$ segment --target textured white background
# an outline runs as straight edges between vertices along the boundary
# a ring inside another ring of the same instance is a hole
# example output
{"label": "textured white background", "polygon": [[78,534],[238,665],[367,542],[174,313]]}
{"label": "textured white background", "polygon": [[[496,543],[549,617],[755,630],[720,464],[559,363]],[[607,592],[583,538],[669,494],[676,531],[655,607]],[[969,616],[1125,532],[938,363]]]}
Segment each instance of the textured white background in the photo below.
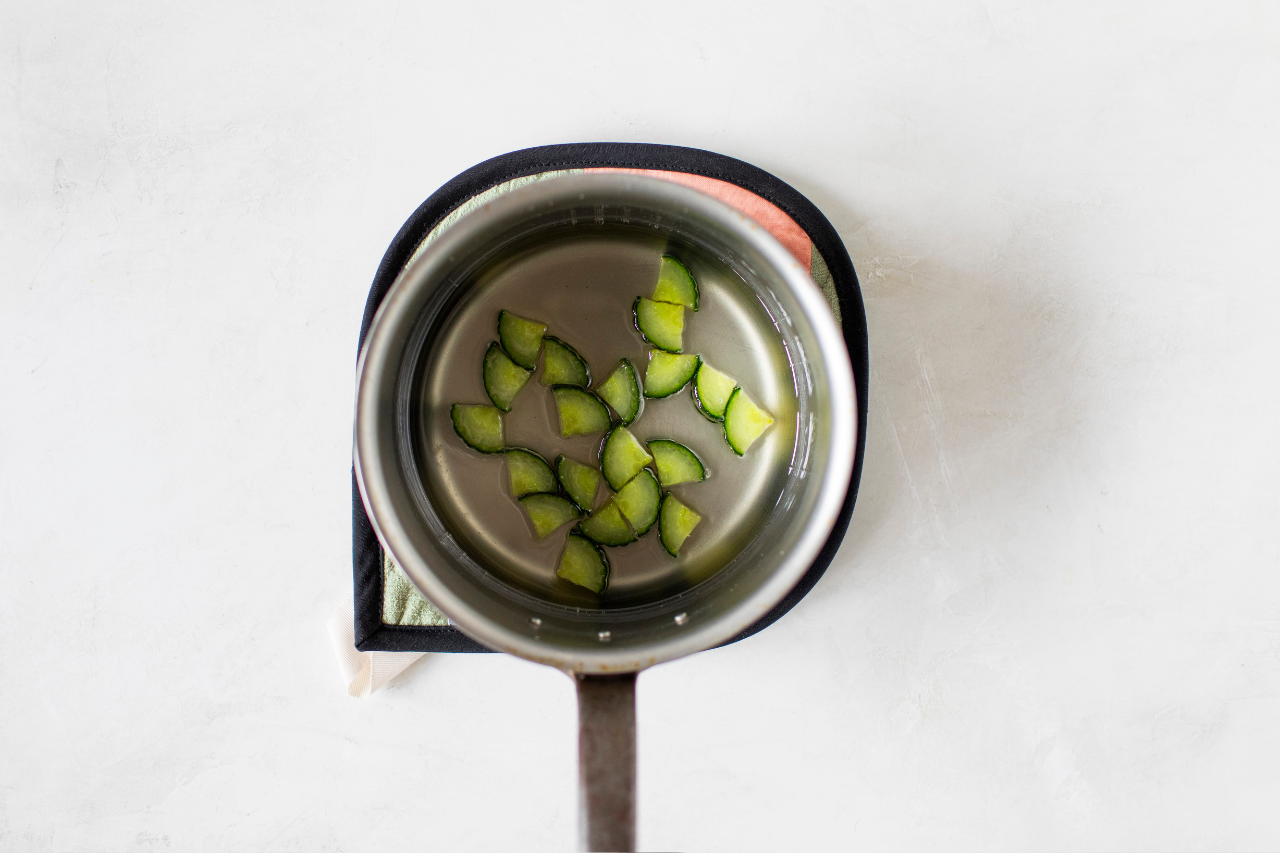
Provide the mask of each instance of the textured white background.
{"label": "textured white background", "polygon": [[430,657],[366,702],[344,696],[322,623],[349,586],[349,459],[355,338],[367,287],[385,246],[414,206],[450,177],[482,159],[528,145],[601,139],[669,142],[709,148],[757,163],[811,196],[843,235],[861,277],[871,332],[870,429],[860,501],[843,548],[822,582],[786,619],[751,641],[655,669],[639,681],[641,845],[669,849],[1273,849],[1280,844],[1280,561],[1277,555],[1280,13],[1274,3],[945,2],[724,5],[598,4],[60,3],[11,0],[0,5],[0,848],[22,850],[567,849],[575,842],[575,710],[570,681],[550,670],[501,656]]}

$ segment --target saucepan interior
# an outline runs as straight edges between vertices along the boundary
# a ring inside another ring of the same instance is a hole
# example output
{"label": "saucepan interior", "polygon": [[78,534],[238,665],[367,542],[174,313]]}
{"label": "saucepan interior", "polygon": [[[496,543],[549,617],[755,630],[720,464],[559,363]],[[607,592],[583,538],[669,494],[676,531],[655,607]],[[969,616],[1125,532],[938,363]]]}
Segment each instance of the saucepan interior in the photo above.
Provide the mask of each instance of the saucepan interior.
{"label": "saucepan interior", "polygon": [[[692,189],[642,176],[596,174],[558,177],[510,193],[464,216],[418,254],[392,287],[375,318],[360,360],[356,428],[356,473],[378,537],[417,587],[463,631],[490,647],[578,672],[632,671],[715,645],[743,630],[777,603],[806,571],[832,529],[849,483],[856,432],[856,402],[847,350],[823,297],[799,263],[766,232],[731,208]],[[725,272],[725,286],[738,288],[772,333],[757,348],[784,366],[789,403],[778,426],[788,455],[774,473],[753,486],[768,491],[765,509],[744,524],[724,567],[703,577],[691,571],[684,580],[632,585],[597,604],[505,573],[458,532],[457,502],[432,474],[433,457],[422,425],[441,401],[431,399],[423,374],[450,339],[451,325],[496,269],[540,247],[555,247],[604,233],[673,247]]]}

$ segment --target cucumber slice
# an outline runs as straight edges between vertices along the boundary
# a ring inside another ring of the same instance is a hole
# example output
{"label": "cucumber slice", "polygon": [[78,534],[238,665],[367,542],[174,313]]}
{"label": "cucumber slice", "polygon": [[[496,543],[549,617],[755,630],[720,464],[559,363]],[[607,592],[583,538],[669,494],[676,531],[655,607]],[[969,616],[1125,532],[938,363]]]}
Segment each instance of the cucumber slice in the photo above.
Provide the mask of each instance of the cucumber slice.
{"label": "cucumber slice", "polygon": [[546,386],[563,384],[589,387],[591,380],[591,374],[585,359],[570,345],[552,336],[545,336],[543,340],[545,352],[543,370],[539,381]]}
{"label": "cucumber slice", "polygon": [[679,260],[669,255],[664,255],[661,260],[658,280],[652,298],[656,301],[683,305],[697,312],[699,294],[696,282],[687,267]]}
{"label": "cucumber slice", "polygon": [[631,424],[639,414],[641,406],[641,390],[638,376],[635,367],[629,359],[624,358],[601,386],[597,389],[597,393],[619,416],[623,424]]}
{"label": "cucumber slice", "polygon": [[679,501],[673,494],[668,493],[662,501],[659,517],[659,538],[664,548],[673,556],[677,556],[682,545],[701,520],[701,515]]}
{"label": "cucumber slice", "polygon": [[543,539],[564,525],[581,517],[580,511],[567,499],[558,495],[540,493],[523,496],[519,501],[533,525],[539,539]]}
{"label": "cucumber slice", "polygon": [[730,397],[737,386],[735,380],[711,367],[703,360],[700,365],[694,382],[693,391],[695,402],[701,412],[708,418],[717,422],[723,421],[725,409]]}
{"label": "cucumber slice", "polygon": [[536,321],[520,317],[504,310],[499,312],[498,327],[499,338],[504,349],[515,363],[529,370],[536,366],[538,355],[547,326]]}
{"label": "cucumber slice", "polygon": [[638,537],[644,536],[657,520],[661,493],[656,479],[650,471],[644,469],[618,491],[613,500]]}
{"label": "cucumber slice", "polygon": [[692,482],[700,482],[706,479],[706,468],[695,454],[687,447],[676,442],[664,439],[659,439],[648,442],[648,448],[655,461],[658,479],[663,487]]}
{"label": "cucumber slice", "polygon": [[631,432],[624,426],[616,426],[605,438],[601,453],[601,466],[603,474],[610,487],[616,491],[635,476],[646,466],[654,460]]}
{"label": "cucumber slice", "polygon": [[608,430],[612,423],[607,409],[602,401],[592,393],[576,386],[568,385],[552,386],[556,403],[562,437],[591,434]]}
{"label": "cucumber slice", "polygon": [[454,404],[451,408],[451,417],[455,431],[468,446],[482,453],[495,453],[504,449],[503,424],[501,411],[491,406]]}
{"label": "cucumber slice", "polygon": [[772,417],[753,402],[741,388],[737,388],[732,394],[726,406],[724,423],[726,439],[736,455],[743,456],[749,448],[773,422]]}
{"label": "cucumber slice", "polygon": [[576,526],[575,532],[600,545],[615,546],[624,546],[636,540],[615,502],[611,500]]}
{"label": "cucumber slice", "polygon": [[589,466],[583,465],[561,454],[556,461],[556,469],[560,483],[564,490],[579,507],[587,511],[591,510],[601,477],[599,471]]}
{"label": "cucumber slice", "polygon": [[681,351],[684,320],[683,316],[684,306],[654,301],[640,296],[633,305],[633,314],[636,327],[641,333],[645,340],[660,349],[675,353]]}
{"label": "cucumber slice", "polygon": [[504,412],[509,412],[515,397],[528,381],[531,373],[513,362],[496,342],[490,344],[483,361],[483,380],[486,392],[493,404]]}
{"label": "cucumber slice", "polygon": [[561,578],[599,594],[607,584],[610,568],[608,560],[603,551],[589,540],[572,533],[567,538],[565,549],[560,559],[557,575]]}
{"label": "cucumber slice", "polygon": [[675,355],[657,350],[651,351],[645,375],[644,386],[645,396],[652,398],[661,398],[670,396],[684,387],[699,369],[700,357],[692,354]]}
{"label": "cucumber slice", "polygon": [[543,457],[527,449],[516,448],[505,451],[504,455],[508,468],[510,485],[513,496],[517,498],[536,493],[553,493],[557,491],[557,480],[550,466]]}

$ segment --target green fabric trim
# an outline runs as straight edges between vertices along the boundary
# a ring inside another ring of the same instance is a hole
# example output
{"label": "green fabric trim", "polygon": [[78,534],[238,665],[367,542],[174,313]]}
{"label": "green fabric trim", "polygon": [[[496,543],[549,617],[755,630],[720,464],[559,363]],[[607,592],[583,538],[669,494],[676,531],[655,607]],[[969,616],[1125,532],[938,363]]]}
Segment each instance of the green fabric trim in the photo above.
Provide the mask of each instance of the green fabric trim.
{"label": "green fabric trim", "polygon": [[825,261],[814,245],[811,252],[811,277],[823,293],[831,309],[838,324],[842,324],[842,315],[832,275]]}
{"label": "green fabric trim", "polygon": [[429,232],[415,250],[406,267],[414,262],[427,246],[463,217],[501,195],[516,189],[545,180],[565,175],[580,174],[585,170],[580,169],[551,171],[513,179],[495,186],[475,196],[451,212]]}
{"label": "green fabric trim", "polygon": [[400,568],[388,555],[384,555],[382,623],[390,625],[433,626],[445,626],[449,624],[447,617],[418,593]]}

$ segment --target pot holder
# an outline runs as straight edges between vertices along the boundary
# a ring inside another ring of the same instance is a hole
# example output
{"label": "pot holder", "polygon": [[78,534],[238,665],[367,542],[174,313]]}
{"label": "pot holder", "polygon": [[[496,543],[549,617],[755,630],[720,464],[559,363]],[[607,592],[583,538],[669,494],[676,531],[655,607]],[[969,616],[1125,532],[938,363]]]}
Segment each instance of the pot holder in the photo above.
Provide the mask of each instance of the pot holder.
{"label": "pot holder", "polygon": [[[863,459],[867,413],[868,366],[866,320],[856,274],[845,247],[831,224],[812,202],[778,178],[745,162],[707,151],[676,146],[630,143],[590,143],[545,146],[512,152],[475,165],[448,182],[423,203],[400,229],[381,261],[368,296],[358,339],[362,347],[376,310],[399,274],[425,246],[469,211],[499,195],[528,184],[570,173],[609,171],[642,173],[693,187],[715,197],[757,221],[805,266],[826,297],[842,329],[851,358],[858,400],[858,436],[850,488],[832,533],[807,573],[777,606],[729,643],[758,632],[785,614],[812,588],[829,565],[844,536],[855,503]],[[490,652],[457,629],[416,590],[379,544],[356,486],[353,469],[354,647],[361,652]]]}

